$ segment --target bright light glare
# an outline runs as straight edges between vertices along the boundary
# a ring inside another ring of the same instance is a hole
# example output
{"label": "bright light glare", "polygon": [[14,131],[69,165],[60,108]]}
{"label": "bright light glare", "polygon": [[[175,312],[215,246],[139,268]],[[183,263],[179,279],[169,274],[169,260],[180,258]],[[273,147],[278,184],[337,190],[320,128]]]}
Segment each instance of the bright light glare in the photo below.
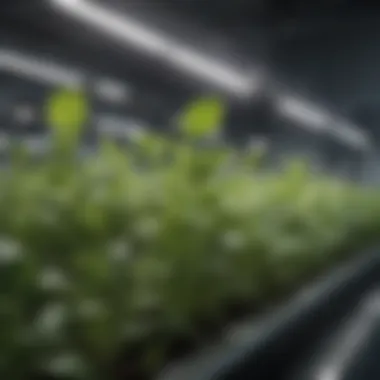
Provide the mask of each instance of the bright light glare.
{"label": "bright light glare", "polygon": [[68,69],[50,62],[42,61],[17,52],[5,50],[0,50],[0,71],[5,71],[21,77],[26,77],[46,84],[59,85],[76,88],[81,86],[84,81],[84,76],[80,73],[74,70]]}
{"label": "bright light glare", "polygon": [[152,30],[125,15],[121,16],[102,7],[84,0],[52,0],[50,1],[59,6],[61,10],[67,11],[71,15],[79,18],[97,27],[101,30],[133,46],[138,49],[143,50],[170,63],[175,68],[184,71],[239,95],[248,96],[257,92],[261,86],[262,81],[259,76],[249,75],[227,65],[206,56],[192,49],[183,46],[173,41],[169,38],[155,30]]}
{"label": "bright light glare", "polygon": [[339,380],[341,373],[340,371],[333,367],[331,368],[328,367],[326,368],[315,376],[315,380]]}

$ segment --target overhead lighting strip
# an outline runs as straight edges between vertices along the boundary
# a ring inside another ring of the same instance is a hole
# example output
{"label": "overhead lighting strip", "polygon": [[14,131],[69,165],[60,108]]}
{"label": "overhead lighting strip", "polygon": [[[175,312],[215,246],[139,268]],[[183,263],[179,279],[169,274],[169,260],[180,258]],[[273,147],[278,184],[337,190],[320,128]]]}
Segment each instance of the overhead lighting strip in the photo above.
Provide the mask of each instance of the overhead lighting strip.
{"label": "overhead lighting strip", "polygon": [[15,51],[5,50],[0,50],[0,71],[4,71],[45,84],[58,85],[77,88],[84,84],[85,78],[83,74],[75,70],[67,69],[59,65],[57,65],[51,62],[42,61],[36,58],[25,55]]}
{"label": "overhead lighting strip", "polygon": [[329,116],[321,110],[315,106],[304,101],[291,96],[285,96],[287,95],[279,97],[277,104],[277,109],[280,113],[280,114],[293,120],[297,122],[304,128],[317,132],[322,132],[326,131],[329,120]]}
{"label": "overhead lighting strip", "polygon": [[301,128],[320,133],[321,132],[329,134],[338,139],[339,141],[356,149],[368,150],[371,145],[367,134],[358,127],[343,119],[339,119],[326,111],[311,103],[301,99],[288,95],[282,95],[278,97],[277,104],[277,109],[280,113],[282,115],[296,122]]}
{"label": "overhead lighting strip", "polygon": [[227,64],[221,62],[191,48],[182,45],[174,41],[159,31],[151,29],[126,15],[120,15],[101,6],[90,2],[86,0],[49,0],[61,10],[66,12],[71,15],[96,27],[115,38],[119,39],[130,46],[143,51],[169,63],[174,68],[183,71],[205,81],[223,88],[238,95],[249,96],[257,92],[261,86],[262,82],[259,75],[252,73],[245,73]]}
{"label": "overhead lighting strip", "polygon": [[342,121],[339,125],[330,129],[329,133],[336,137],[341,141],[354,147],[360,149],[368,149],[371,145],[369,137],[366,133],[359,128],[346,122]]}
{"label": "overhead lighting strip", "polygon": [[[21,53],[17,51],[0,49],[0,71],[4,71],[11,74],[47,85],[59,86],[76,89],[84,87],[87,81],[85,73],[74,69],[65,67],[56,63]],[[99,97],[108,102],[115,103],[122,103],[130,100],[132,93],[132,89],[116,80],[109,78],[95,78],[93,85],[93,89]]]}

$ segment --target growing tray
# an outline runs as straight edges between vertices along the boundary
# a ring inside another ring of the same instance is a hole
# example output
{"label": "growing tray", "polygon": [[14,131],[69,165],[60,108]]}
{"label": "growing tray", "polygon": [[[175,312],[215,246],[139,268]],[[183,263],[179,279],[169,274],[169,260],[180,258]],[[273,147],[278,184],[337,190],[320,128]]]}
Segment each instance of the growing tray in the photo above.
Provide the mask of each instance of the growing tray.
{"label": "growing tray", "polygon": [[297,369],[289,376],[289,380],[339,379],[342,380],[354,380],[358,379],[373,380],[378,380],[380,377],[380,364],[379,360],[380,346],[380,293],[378,284],[375,289],[369,291],[347,317],[340,327],[331,332],[321,344],[305,353],[305,358]]}
{"label": "growing tray", "polygon": [[286,379],[296,370],[305,359],[305,354],[312,351],[313,347],[318,347],[332,332],[340,328],[355,307],[360,301],[365,293],[380,283],[380,249],[372,249],[363,252],[351,260],[332,270],[309,286],[304,287],[289,301],[269,311],[259,317],[248,320],[233,327],[225,334],[225,338],[214,347],[209,347],[202,352],[183,361],[167,367],[158,378],[158,380],[209,380]]}

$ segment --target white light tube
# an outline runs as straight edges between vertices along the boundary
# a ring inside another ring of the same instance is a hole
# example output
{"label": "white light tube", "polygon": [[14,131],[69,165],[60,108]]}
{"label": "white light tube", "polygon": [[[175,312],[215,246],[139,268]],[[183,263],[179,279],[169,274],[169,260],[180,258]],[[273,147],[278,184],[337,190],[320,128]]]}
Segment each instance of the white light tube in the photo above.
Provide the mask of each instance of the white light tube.
{"label": "white light tube", "polygon": [[86,0],[49,0],[54,4],[67,13],[98,28],[102,31],[140,50],[144,51],[165,61],[170,64],[173,68],[184,71],[198,78],[223,88],[238,95],[249,96],[256,93],[261,86],[262,82],[258,75],[253,75],[244,73],[190,48],[188,48],[172,40],[157,30],[153,30],[125,15],[120,15],[101,6],[90,2]]}
{"label": "white light tube", "polygon": [[33,80],[47,84],[58,85],[62,85],[68,87],[72,87],[76,88],[81,86],[84,82],[84,75],[80,72],[62,67],[53,63],[40,60],[17,52],[6,50],[0,50],[0,71],[5,71],[22,77],[26,77]]}

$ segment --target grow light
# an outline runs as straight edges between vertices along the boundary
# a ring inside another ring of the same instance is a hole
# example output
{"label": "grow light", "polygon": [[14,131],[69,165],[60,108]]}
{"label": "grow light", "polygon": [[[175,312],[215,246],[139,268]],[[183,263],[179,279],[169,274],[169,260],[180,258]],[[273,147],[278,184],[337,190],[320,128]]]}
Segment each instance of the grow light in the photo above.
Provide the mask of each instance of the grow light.
{"label": "grow light", "polygon": [[99,5],[97,5],[85,0],[49,0],[64,11],[75,17],[92,25],[111,36],[118,39],[131,46],[167,62],[176,69],[183,71],[205,81],[223,88],[238,95],[248,96],[257,92],[261,87],[262,80],[256,75],[245,73],[219,61],[174,41],[157,30],[153,30],[125,15],[121,16]]}
{"label": "grow light", "polygon": [[31,57],[15,51],[5,50],[0,50],[0,70],[33,80],[45,84],[55,85],[68,87],[77,88],[83,85],[85,79],[83,74],[81,72],[63,67],[64,66],[57,65],[51,62],[43,61],[34,57]]}
{"label": "grow light", "polygon": [[329,116],[325,113],[317,108],[313,105],[297,98],[289,96],[282,96],[278,102],[278,110],[281,114],[294,120],[300,122],[300,126],[314,131],[319,132],[326,130],[329,122]]}
{"label": "grow light", "polygon": [[331,133],[342,141],[343,141],[352,146],[359,149],[368,149],[370,145],[370,142],[367,135],[358,128],[352,125],[346,123],[340,125],[336,128],[331,128]]}
{"label": "grow light", "polygon": [[292,96],[284,95],[279,97],[277,104],[277,109],[280,113],[280,114],[297,122],[300,127],[316,132],[323,132],[328,133],[339,139],[339,141],[354,148],[366,150],[371,146],[367,135],[356,126],[351,124],[345,120],[339,120],[332,115],[315,105],[304,100]]}
{"label": "grow light", "polygon": [[[75,69],[66,67],[62,65],[15,51],[9,50],[0,50],[0,71],[3,71],[44,84],[74,89],[82,88],[86,82],[86,77],[85,73]],[[119,103],[128,101],[131,97],[132,90],[128,87],[113,79],[109,78],[98,78],[94,84],[94,91],[102,100],[113,103]]]}

